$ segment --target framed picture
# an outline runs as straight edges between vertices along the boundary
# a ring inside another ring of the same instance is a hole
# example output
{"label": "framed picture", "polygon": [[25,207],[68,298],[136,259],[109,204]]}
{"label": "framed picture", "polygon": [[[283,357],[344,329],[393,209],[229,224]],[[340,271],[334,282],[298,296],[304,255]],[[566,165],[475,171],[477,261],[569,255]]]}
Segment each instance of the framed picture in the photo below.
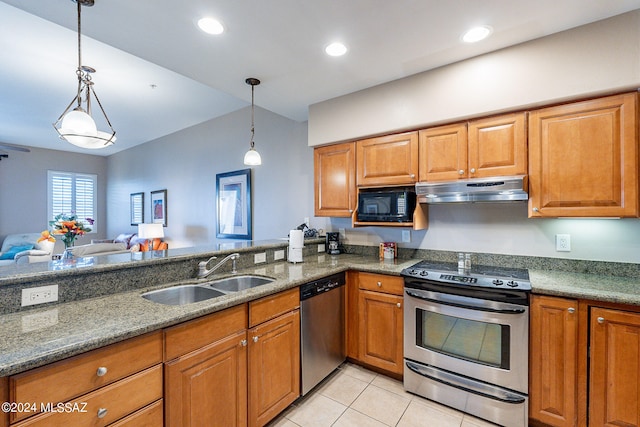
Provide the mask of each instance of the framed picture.
{"label": "framed picture", "polygon": [[167,227],[167,190],[151,191],[151,211],[152,223],[159,223],[163,224],[163,226]]}
{"label": "framed picture", "polygon": [[222,238],[245,239],[252,240],[251,213],[251,168],[237,171],[218,174],[216,176],[217,237]]}
{"label": "framed picture", "polygon": [[130,206],[131,224],[132,226],[144,223],[144,192],[138,193],[132,193],[130,196]]}

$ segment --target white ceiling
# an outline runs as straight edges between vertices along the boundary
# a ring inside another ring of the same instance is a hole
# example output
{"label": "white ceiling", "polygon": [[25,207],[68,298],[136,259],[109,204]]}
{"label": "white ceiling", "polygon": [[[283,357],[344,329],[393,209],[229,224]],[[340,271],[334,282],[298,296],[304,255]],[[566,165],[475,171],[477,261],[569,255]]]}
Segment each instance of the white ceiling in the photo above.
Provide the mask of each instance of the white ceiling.
{"label": "white ceiling", "polygon": [[[258,77],[263,83],[254,90],[256,105],[298,121],[305,121],[311,104],[574,27],[640,8],[640,0],[315,0],[97,0],[94,7],[82,7],[83,63],[98,69],[93,79],[99,97],[118,135],[116,145],[102,150],[84,152],[106,156],[250,105],[251,89],[245,82],[246,77]],[[83,151],[58,139],[52,125],[76,93],[76,4],[70,0],[1,0],[0,5],[0,142],[73,151]],[[459,37],[468,28],[482,23],[494,27],[491,38],[473,45],[462,44]],[[196,27],[196,21],[203,16],[217,17],[227,29],[221,36],[206,35]],[[345,43],[350,51],[341,58],[327,57],[322,48],[337,39]]]}

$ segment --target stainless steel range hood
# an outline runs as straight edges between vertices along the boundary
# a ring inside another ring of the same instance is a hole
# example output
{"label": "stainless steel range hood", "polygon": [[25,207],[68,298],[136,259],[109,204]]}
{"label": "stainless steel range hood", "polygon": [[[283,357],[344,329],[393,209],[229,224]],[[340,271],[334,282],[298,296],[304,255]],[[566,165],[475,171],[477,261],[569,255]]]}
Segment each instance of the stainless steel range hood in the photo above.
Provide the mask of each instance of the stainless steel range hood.
{"label": "stainless steel range hood", "polygon": [[487,178],[481,178],[442,182],[421,182],[416,184],[416,194],[419,203],[460,203],[524,201],[528,199],[528,182],[526,174],[517,176],[510,176]]}

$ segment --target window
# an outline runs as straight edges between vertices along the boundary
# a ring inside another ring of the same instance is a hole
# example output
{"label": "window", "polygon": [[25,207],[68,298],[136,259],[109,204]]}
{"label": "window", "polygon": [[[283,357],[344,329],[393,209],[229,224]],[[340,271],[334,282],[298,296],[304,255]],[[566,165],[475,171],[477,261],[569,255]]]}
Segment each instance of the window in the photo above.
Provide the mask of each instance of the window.
{"label": "window", "polygon": [[[48,219],[53,220],[55,216],[61,213],[69,214],[74,213],[82,220],[89,218],[96,219],[97,179],[97,175],[67,172],[54,171],[48,170]],[[96,229],[95,225],[91,227],[94,233]]]}

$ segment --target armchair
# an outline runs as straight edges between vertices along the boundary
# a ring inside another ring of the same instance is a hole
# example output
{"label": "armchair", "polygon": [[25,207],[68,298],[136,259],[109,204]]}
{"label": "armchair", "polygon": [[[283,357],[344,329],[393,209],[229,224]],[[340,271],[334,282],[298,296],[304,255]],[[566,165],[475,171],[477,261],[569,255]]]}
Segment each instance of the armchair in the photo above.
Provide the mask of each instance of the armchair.
{"label": "armchair", "polygon": [[7,258],[5,259],[0,259],[0,266],[9,265],[16,263],[23,263],[46,262],[51,261],[55,243],[46,240],[41,242],[36,241],[41,237],[41,233],[23,233],[19,234],[11,234],[6,236],[0,248],[0,258]]}

